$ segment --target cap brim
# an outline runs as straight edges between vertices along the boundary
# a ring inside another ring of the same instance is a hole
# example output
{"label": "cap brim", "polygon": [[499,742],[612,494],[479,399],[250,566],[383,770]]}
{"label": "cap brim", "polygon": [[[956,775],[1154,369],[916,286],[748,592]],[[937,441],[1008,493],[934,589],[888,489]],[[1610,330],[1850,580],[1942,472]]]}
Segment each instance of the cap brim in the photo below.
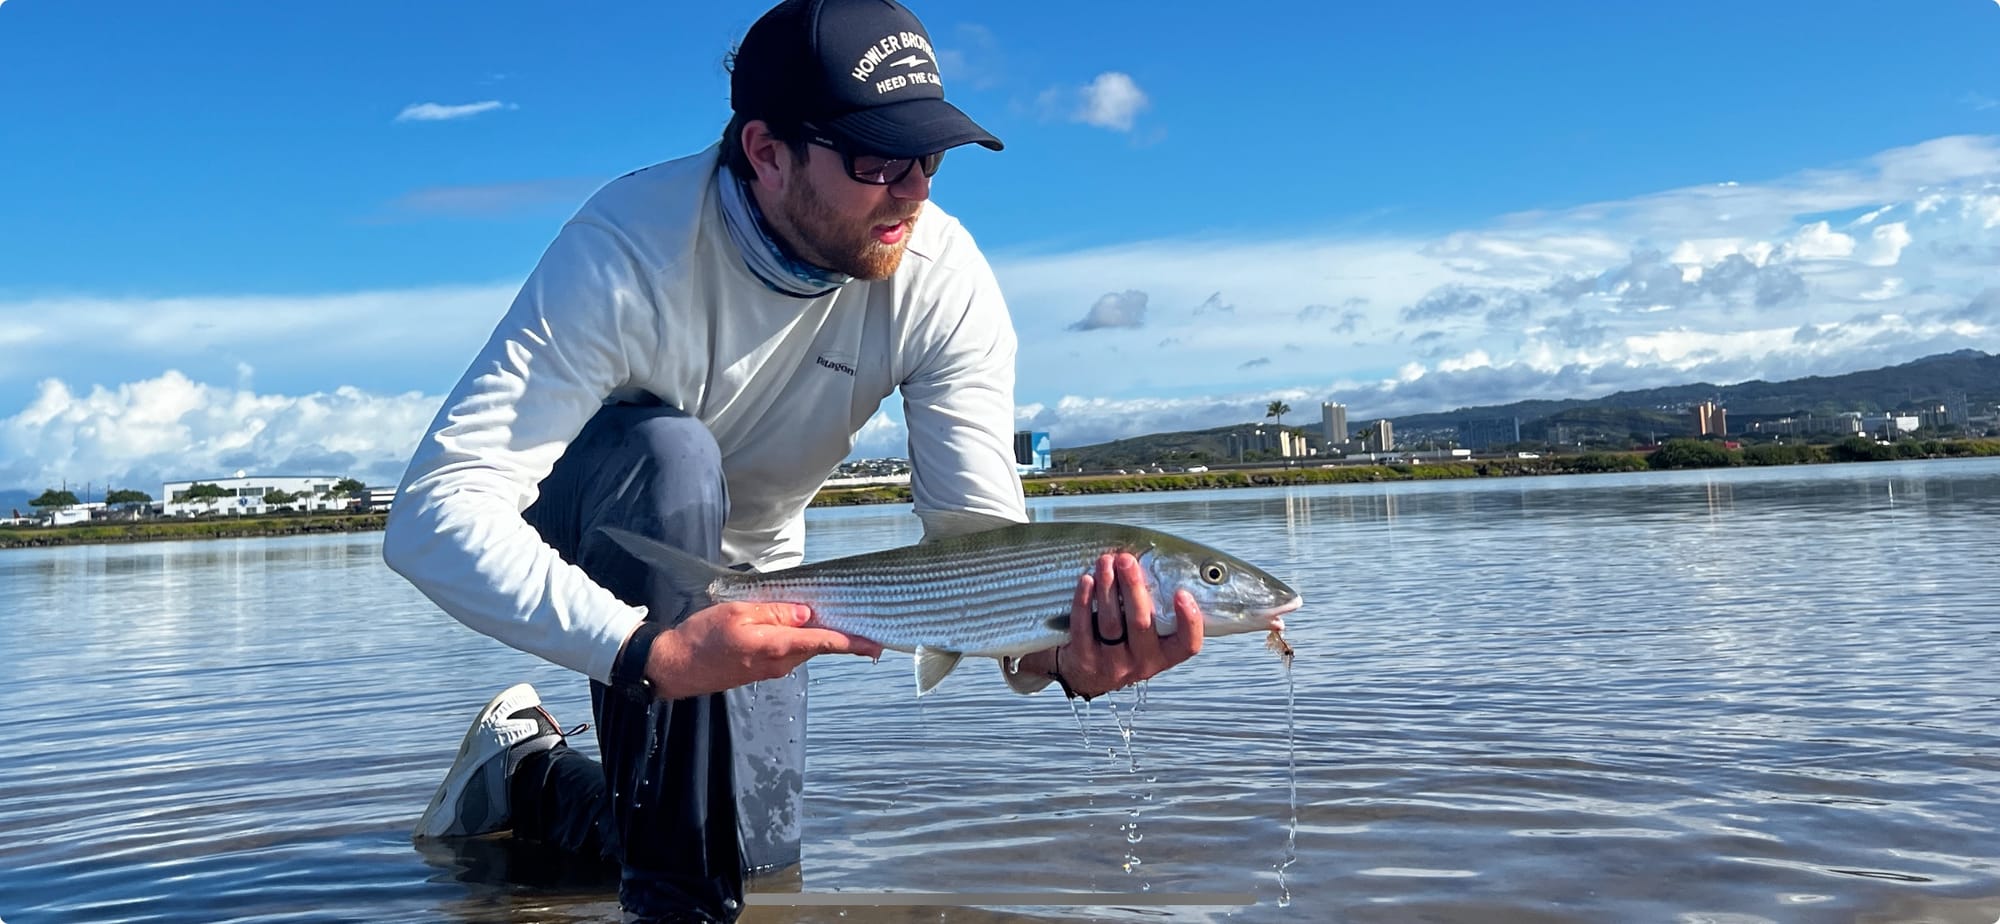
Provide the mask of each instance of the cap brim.
{"label": "cap brim", "polygon": [[1000,141],[951,104],[940,98],[923,98],[860,110],[827,120],[823,126],[860,150],[889,157],[915,157],[938,152],[966,144],[976,143],[996,151],[1004,148]]}

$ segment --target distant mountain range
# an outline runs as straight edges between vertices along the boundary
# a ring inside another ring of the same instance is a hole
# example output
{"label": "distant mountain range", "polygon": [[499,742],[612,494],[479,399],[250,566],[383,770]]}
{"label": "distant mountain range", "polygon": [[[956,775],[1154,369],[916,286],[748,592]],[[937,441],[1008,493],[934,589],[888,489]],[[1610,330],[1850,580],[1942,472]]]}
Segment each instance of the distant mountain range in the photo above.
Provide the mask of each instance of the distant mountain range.
{"label": "distant mountain range", "polygon": [[[1822,417],[1851,411],[1878,412],[1965,401],[1976,413],[2000,400],[2000,357],[1969,349],[1927,357],[1898,365],[1832,376],[1814,376],[1774,383],[1756,380],[1726,386],[1702,383],[1620,392],[1593,399],[1533,400],[1390,418],[1398,445],[1453,434],[1461,421],[1518,419],[1523,441],[1623,440],[1636,434],[1648,441],[1693,433],[1690,407],[1711,400],[1727,410],[1730,433],[1739,432],[1748,421],[1811,413]],[[1234,460],[1228,448],[1228,435],[1272,422],[1265,420],[1195,431],[1156,434],[1079,447],[1058,448],[1058,463],[1093,469],[1184,459]],[[1318,407],[1296,407],[1286,426],[1307,432],[1318,445]],[[1349,430],[1358,435],[1374,419],[1349,419]]]}
{"label": "distant mountain range", "polygon": [[1969,349],[1927,357],[1893,366],[1832,376],[1814,376],[1774,383],[1756,380],[1725,386],[1703,383],[1621,392],[1589,400],[1533,401],[1463,408],[1448,412],[1392,418],[1394,428],[1416,430],[1454,427],[1459,420],[1517,417],[1524,425],[1573,410],[1588,408],[1622,409],[1683,417],[1686,409],[1702,401],[1713,401],[1725,408],[1732,419],[1776,417],[1806,413],[1829,415],[1852,411],[1878,412],[1946,402],[1960,392],[1974,405],[2000,400],[2000,357]]}
{"label": "distant mountain range", "polygon": [[27,502],[39,494],[18,490],[0,490],[0,515],[7,515],[11,510],[19,508],[25,515],[31,510]]}

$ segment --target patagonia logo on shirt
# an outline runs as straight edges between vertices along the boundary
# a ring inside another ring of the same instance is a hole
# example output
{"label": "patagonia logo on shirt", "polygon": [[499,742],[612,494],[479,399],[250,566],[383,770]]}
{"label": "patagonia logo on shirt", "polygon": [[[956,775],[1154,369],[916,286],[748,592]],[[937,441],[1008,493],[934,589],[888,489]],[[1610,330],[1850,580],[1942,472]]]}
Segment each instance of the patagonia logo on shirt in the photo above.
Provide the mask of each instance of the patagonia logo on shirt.
{"label": "patagonia logo on shirt", "polygon": [[844,361],[849,357],[841,356],[830,358],[824,354],[815,358],[816,365],[839,372],[851,377],[857,375],[854,367],[850,362]]}

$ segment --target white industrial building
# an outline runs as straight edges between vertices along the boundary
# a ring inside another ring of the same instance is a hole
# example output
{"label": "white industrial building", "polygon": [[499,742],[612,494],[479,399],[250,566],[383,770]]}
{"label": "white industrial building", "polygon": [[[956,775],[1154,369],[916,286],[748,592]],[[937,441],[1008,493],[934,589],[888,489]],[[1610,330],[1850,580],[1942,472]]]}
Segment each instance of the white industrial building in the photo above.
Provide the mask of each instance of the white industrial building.
{"label": "white industrial building", "polygon": [[[357,499],[332,493],[334,485],[346,477],[338,475],[282,476],[266,475],[249,475],[239,472],[230,477],[172,482],[163,485],[162,514],[169,517],[205,515],[252,515],[276,512],[284,507],[297,512],[347,509]],[[187,495],[196,483],[214,485],[226,493],[223,497],[188,500]],[[266,499],[275,493],[295,496],[287,503],[268,503]]]}
{"label": "white industrial building", "polygon": [[1916,433],[1920,428],[1920,418],[1912,414],[1886,413],[1866,415],[1862,416],[1862,428],[1863,432],[1881,439],[1895,439]]}

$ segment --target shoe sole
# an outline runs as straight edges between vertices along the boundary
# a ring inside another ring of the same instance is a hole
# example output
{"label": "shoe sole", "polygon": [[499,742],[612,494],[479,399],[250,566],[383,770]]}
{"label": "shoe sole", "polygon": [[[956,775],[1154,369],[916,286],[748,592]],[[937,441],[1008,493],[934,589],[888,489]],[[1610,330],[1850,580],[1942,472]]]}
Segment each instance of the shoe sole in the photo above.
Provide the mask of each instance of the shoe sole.
{"label": "shoe sole", "polygon": [[486,729],[489,719],[503,709],[506,716],[539,703],[539,697],[529,683],[519,683],[500,692],[481,709],[467,730],[445,779],[433,797],[412,833],[416,839],[454,836],[450,829],[458,819],[455,810],[467,787],[490,759],[506,754],[506,746],[496,740]]}

